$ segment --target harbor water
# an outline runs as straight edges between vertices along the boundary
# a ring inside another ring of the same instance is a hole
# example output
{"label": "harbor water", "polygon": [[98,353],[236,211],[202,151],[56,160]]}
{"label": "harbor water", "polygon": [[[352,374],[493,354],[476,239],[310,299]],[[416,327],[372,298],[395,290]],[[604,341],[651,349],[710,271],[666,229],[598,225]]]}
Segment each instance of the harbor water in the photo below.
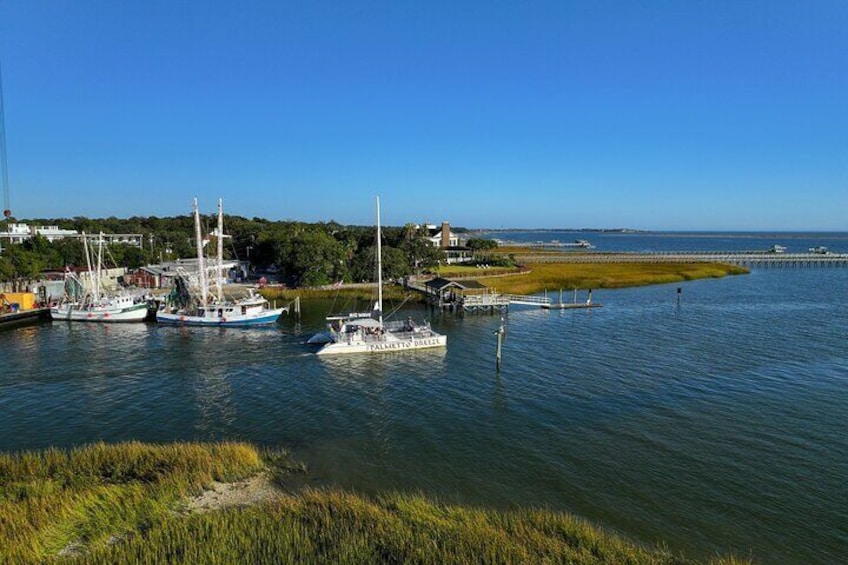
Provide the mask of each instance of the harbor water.
{"label": "harbor water", "polygon": [[[591,310],[548,311],[526,306],[513,307],[507,317],[501,372],[495,371],[497,316],[440,314],[409,307],[401,315],[426,316],[449,338],[446,350],[335,358],[320,358],[304,342],[321,325],[330,303],[308,304],[300,323],[289,317],[270,330],[161,327],[146,324],[98,325],[45,322],[0,332],[0,451],[130,440],[154,441],[235,439],[290,448],[309,467],[308,481],[375,493],[387,490],[423,492],[443,500],[497,508],[534,506],[571,512],[644,543],[664,542],[671,549],[702,558],[730,552],[770,564],[842,563],[848,552],[848,268],[754,269],[749,275],[623,290],[595,290],[593,298],[605,307]],[[848,250],[845,234],[829,234],[823,243],[797,239],[797,246],[827,245],[837,251]],[[690,248],[726,250],[720,241],[681,237]],[[643,234],[619,240],[675,251]],[[755,249],[790,240],[763,239],[764,245],[747,245],[728,235],[740,249]],[[570,241],[569,233],[530,237]]]}

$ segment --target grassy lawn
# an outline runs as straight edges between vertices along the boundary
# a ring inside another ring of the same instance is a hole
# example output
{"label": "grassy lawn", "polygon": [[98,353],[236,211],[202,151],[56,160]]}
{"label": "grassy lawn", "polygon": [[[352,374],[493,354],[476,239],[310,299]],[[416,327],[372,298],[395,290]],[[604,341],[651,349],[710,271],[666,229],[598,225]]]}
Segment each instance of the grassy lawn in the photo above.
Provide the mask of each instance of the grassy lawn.
{"label": "grassy lawn", "polygon": [[[253,446],[241,443],[157,445],[126,443],[114,445],[98,444],[68,451],[56,450],[0,455],[0,563],[57,563],[90,564],[113,563],[199,563],[210,564],[255,563],[462,563],[682,564],[694,562],[660,549],[641,546],[599,529],[572,515],[544,510],[522,509],[503,511],[438,503],[421,495],[393,493],[370,498],[336,490],[306,490],[296,495],[279,494],[264,501],[221,509],[195,510],[186,502],[216,481],[232,481],[253,476],[270,467],[278,481],[292,464],[284,452],[261,453]],[[748,563],[731,558],[714,558],[713,564]]]}

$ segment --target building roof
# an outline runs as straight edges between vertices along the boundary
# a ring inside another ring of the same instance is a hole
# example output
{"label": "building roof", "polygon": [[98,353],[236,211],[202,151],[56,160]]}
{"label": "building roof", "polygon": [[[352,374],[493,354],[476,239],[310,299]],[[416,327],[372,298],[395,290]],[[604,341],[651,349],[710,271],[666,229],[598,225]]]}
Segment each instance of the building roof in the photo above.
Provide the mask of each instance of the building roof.
{"label": "building roof", "polygon": [[439,277],[426,282],[425,286],[432,289],[440,291],[450,287],[454,287],[465,290],[474,289],[483,289],[488,288],[475,280],[464,280],[461,282],[455,281],[440,277]]}
{"label": "building roof", "polygon": [[441,290],[450,286],[455,286],[460,287],[459,283],[441,277],[437,277],[426,282],[425,286],[432,289]]}

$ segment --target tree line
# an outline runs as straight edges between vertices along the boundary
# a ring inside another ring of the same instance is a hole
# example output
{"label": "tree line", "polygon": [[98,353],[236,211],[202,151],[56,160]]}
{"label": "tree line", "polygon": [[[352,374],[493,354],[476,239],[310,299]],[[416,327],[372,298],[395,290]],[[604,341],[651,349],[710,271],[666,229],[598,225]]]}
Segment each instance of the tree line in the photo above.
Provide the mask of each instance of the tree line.
{"label": "tree line", "polygon": [[[261,270],[274,266],[284,282],[293,287],[322,285],[340,282],[361,282],[374,280],[376,268],[376,228],[363,226],[344,226],[335,222],[309,223],[290,221],[271,221],[264,219],[225,215],[225,231],[229,236],[225,242],[225,258],[247,260]],[[89,234],[106,233],[143,234],[143,244],[140,248],[124,244],[108,244],[109,263],[132,269],[148,264],[196,256],[193,218],[189,215],[165,218],[146,217],[91,219],[83,217],[68,219],[33,219],[29,225],[53,225]],[[0,280],[6,281],[18,278],[36,278],[41,272],[86,266],[82,242],[75,238],[65,238],[50,242],[40,236],[35,236],[18,245],[5,242],[0,261]],[[444,260],[444,251],[430,243],[426,234],[411,224],[401,227],[383,227],[382,232],[382,262],[384,279],[397,279],[431,269]],[[216,226],[217,216],[201,216],[206,228]],[[492,244],[491,240],[468,240],[474,247],[483,248]],[[0,230],[6,231],[6,222],[0,222]]]}

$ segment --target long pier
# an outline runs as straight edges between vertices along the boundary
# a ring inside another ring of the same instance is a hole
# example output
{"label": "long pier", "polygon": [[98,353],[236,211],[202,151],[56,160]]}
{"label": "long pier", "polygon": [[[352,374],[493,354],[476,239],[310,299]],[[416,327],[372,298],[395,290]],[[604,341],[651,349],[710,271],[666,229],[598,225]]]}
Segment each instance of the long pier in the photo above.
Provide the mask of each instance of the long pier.
{"label": "long pier", "polygon": [[747,267],[781,267],[800,268],[823,267],[848,267],[848,253],[779,253],[757,252],[658,252],[656,253],[592,253],[578,254],[570,253],[544,255],[540,254],[515,255],[516,261],[527,263],[687,263],[706,262],[732,264]]}
{"label": "long pier", "polygon": [[503,311],[507,310],[510,305],[526,305],[548,307],[552,304],[549,297],[543,296],[491,293],[479,295],[470,295],[464,296],[458,301],[458,305],[463,311],[470,312],[486,312]]}

